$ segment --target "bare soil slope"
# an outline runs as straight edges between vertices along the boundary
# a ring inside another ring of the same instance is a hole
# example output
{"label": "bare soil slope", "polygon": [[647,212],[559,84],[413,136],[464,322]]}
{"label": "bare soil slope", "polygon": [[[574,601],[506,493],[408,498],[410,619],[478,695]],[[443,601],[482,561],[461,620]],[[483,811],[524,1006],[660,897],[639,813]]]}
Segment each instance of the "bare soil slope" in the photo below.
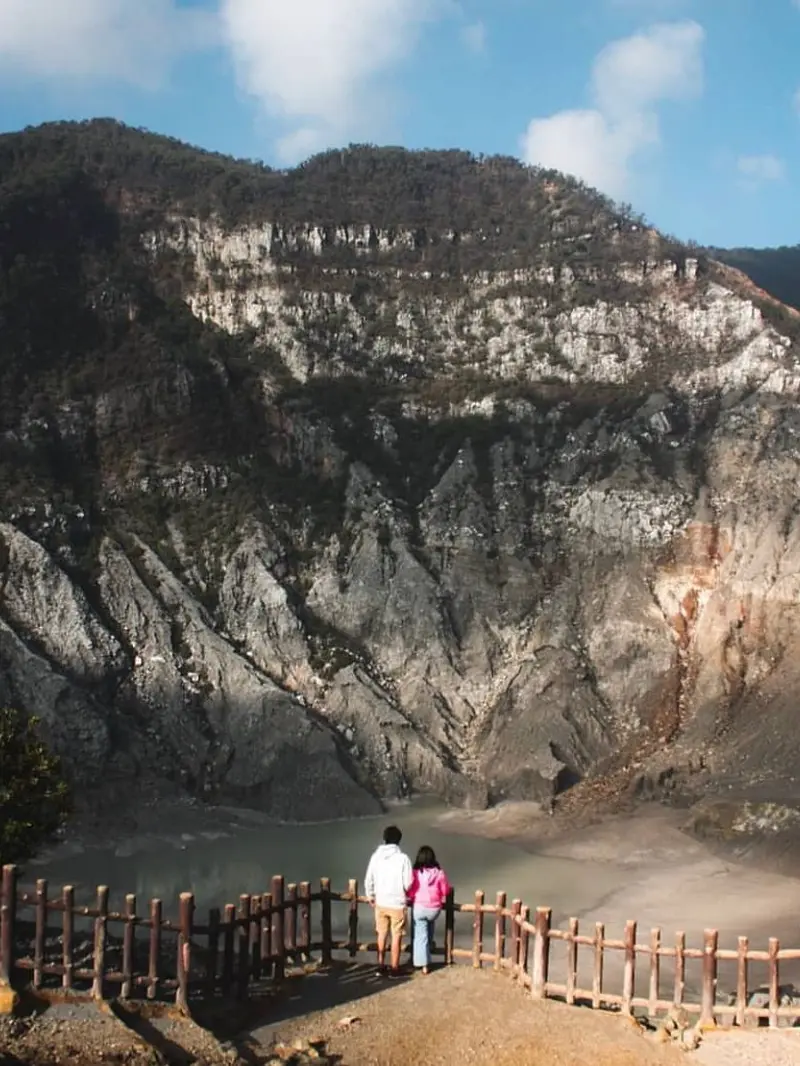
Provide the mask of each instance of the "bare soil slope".
{"label": "bare soil slope", "polygon": [[261,1045],[292,1044],[296,1039],[325,1038],[329,1054],[339,1057],[342,1066],[480,1066],[655,1066],[686,1062],[678,1048],[659,1046],[640,1033],[639,1027],[616,1016],[534,1001],[504,976],[455,967],[396,982],[374,981],[374,992],[336,1008],[317,1010],[254,1032],[253,1036]]}

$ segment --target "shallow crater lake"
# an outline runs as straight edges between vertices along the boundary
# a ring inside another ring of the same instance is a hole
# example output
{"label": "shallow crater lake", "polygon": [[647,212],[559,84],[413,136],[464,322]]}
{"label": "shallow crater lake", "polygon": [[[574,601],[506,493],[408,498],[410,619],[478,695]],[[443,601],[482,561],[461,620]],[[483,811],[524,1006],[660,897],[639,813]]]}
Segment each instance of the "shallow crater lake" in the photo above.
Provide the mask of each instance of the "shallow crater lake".
{"label": "shallow crater lake", "polygon": [[552,905],[556,921],[563,915],[581,915],[595,909],[619,881],[614,869],[569,859],[538,856],[504,842],[448,832],[436,823],[446,809],[439,805],[417,803],[398,806],[378,817],[310,824],[277,824],[257,812],[211,808],[169,808],[148,832],[93,844],[66,842],[26,865],[22,879],[27,884],[40,877],[48,878],[51,893],[64,884],[74,885],[78,903],[90,903],[100,883],[110,887],[112,908],[128,893],[135,893],[140,907],[153,897],[161,898],[166,913],[174,912],[180,892],[193,891],[199,911],[237,901],[241,893],[258,894],[269,890],[272,875],[283,874],[287,881],[309,881],[316,888],[321,877],[330,877],[334,890],[345,890],[349,878],[357,878],[361,887],[370,853],[380,843],[384,826],[396,823],[403,832],[402,846],[412,858],[423,843],[432,846],[456,890],[458,901],[470,902],[478,889],[483,890],[489,903],[500,890],[531,905]]}

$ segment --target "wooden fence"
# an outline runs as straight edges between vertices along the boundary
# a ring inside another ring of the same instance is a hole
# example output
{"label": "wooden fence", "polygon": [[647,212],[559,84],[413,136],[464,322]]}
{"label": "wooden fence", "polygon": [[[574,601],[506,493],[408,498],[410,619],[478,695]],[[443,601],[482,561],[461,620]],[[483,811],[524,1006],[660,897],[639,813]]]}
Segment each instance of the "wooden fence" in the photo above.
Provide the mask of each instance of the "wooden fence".
{"label": "wooden fence", "polygon": [[[51,897],[45,879],[29,889],[19,887],[17,867],[3,866],[0,905],[0,981],[39,990],[90,991],[95,998],[173,998],[185,1010],[193,998],[246,997],[264,983],[281,981],[289,969],[315,960],[325,967],[341,956],[351,959],[376,949],[375,941],[362,939],[361,906],[369,903],[352,879],[344,892],[334,891],[325,877],[314,890],[308,882],[286,884],[282,876],[273,876],[268,893],[240,896],[238,903],[210,909],[206,923],[198,923],[193,893],[180,894],[177,921],[165,917],[161,900],[153,899],[141,914],[135,896],[127,894],[122,912],[110,911],[108,887],[98,887],[94,906],[77,906],[71,885]],[[647,943],[638,942],[636,921],[627,921],[621,940],[607,937],[603,923],[592,924],[591,933],[581,933],[578,918],[570,918],[566,928],[553,928],[551,908],[539,907],[533,912],[517,898],[509,904],[503,892],[490,904],[479,891],[472,902],[456,903],[452,891],[444,910],[444,940],[436,952],[447,965],[459,962],[506,972],[538,999],[557,998],[569,1003],[630,1013],[639,1008],[653,1018],[679,1006],[708,1026],[725,1017],[739,1025],[765,1020],[773,1028],[783,1019],[800,1019],[800,1005],[781,1005],[780,963],[800,959],[800,949],[781,949],[778,939],[770,939],[767,951],[752,950],[747,937],[739,937],[736,951],[720,949],[717,930],[705,930],[702,947],[687,947],[685,932],[677,933],[672,944],[664,944],[660,929],[652,929]],[[717,989],[720,962],[736,964],[735,992],[723,1003]],[[751,1004],[750,966],[766,963],[767,978],[760,1006]],[[609,956],[621,962],[620,991],[610,991],[607,971]],[[339,924],[347,935],[334,937],[333,904],[344,905]],[[687,963],[699,969],[695,992],[686,986]],[[592,978],[581,988],[579,953]],[[457,938],[457,918],[469,915],[469,933],[464,922]],[[77,927],[82,923],[90,928],[81,936]]]}

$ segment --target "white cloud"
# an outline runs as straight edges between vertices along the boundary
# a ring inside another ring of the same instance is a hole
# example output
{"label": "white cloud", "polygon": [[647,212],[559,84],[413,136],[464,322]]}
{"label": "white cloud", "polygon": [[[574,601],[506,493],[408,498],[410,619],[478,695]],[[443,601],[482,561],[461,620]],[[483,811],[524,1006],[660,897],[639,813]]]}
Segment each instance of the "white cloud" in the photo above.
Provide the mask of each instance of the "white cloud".
{"label": "white cloud", "polygon": [[753,183],[759,184],[765,182],[778,181],[785,177],[786,171],[784,162],[776,156],[769,154],[760,155],[742,156],[737,160],[737,169],[739,174]]}
{"label": "white cloud", "polygon": [[476,54],[482,53],[485,49],[486,45],[486,26],[481,20],[477,22],[464,26],[461,32],[462,41],[467,49]]}
{"label": "white cloud", "polygon": [[176,54],[211,44],[216,36],[216,18],[207,12],[179,7],[175,0],[47,0],[0,0],[0,77],[28,78],[59,81],[67,79],[113,79],[151,88],[158,85]]}
{"label": "white cloud", "polygon": [[375,129],[382,113],[382,78],[409,56],[423,24],[444,10],[443,0],[221,0],[224,33],[231,50],[241,88],[258,101],[268,115],[285,120],[291,128],[277,144],[285,162],[293,162],[316,149],[354,136],[361,137]]}
{"label": "white cloud", "polygon": [[660,141],[658,106],[667,101],[684,101],[697,97],[703,89],[702,47],[705,32],[694,20],[655,25],[647,30],[609,44],[597,56],[593,65],[591,83],[592,109],[563,111],[549,117],[533,119],[521,139],[522,152],[526,161],[572,173],[614,197],[623,197],[628,189],[631,165],[637,154]]}
{"label": "white cloud", "polygon": [[689,99],[702,92],[703,74],[701,48],[704,36],[702,28],[694,21],[658,25],[647,31],[609,44],[597,56],[593,70],[593,92],[598,108],[611,119],[624,118],[634,113],[643,113],[660,101]]}
{"label": "white cloud", "polygon": [[605,190],[621,191],[625,186],[627,158],[629,154],[627,139],[609,125],[603,114],[596,110],[561,111],[547,119],[536,119],[531,122],[525,135],[525,155],[528,161],[580,176],[591,184]]}

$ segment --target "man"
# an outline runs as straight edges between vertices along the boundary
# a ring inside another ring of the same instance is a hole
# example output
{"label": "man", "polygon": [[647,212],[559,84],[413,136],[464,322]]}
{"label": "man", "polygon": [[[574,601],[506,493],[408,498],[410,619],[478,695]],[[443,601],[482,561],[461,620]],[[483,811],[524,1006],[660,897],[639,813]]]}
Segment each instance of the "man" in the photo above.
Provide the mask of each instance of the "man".
{"label": "man", "polygon": [[412,867],[410,859],[399,847],[402,836],[400,829],[395,826],[389,826],[383,832],[383,842],[370,857],[365,880],[365,891],[375,911],[378,967],[380,973],[385,973],[385,955],[387,939],[391,930],[391,968],[388,976],[396,977],[399,973],[402,939],[405,926],[407,893],[412,881]]}

